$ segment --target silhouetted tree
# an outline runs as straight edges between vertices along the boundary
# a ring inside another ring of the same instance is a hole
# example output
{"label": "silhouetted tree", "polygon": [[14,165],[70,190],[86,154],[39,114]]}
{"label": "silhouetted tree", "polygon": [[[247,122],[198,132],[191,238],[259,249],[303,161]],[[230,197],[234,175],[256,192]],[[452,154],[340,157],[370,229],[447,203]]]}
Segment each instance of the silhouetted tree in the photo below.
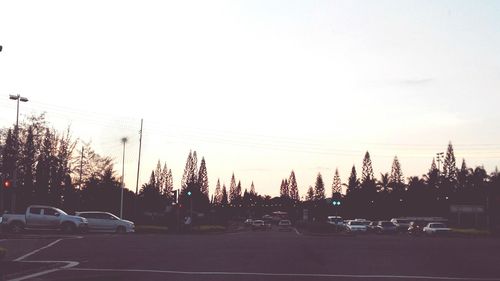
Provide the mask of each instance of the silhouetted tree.
{"label": "silhouetted tree", "polygon": [[238,195],[236,189],[236,180],[234,174],[235,173],[233,173],[231,178],[229,192],[229,200],[232,205],[235,204],[238,197]]}
{"label": "silhouetted tree", "polygon": [[209,189],[208,176],[207,172],[206,163],[204,158],[203,156],[200,165],[198,180],[198,183],[200,187],[201,193],[208,197]]}
{"label": "silhouetted tree", "polygon": [[256,193],[254,183],[252,180],[250,191],[251,196],[252,195],[256,195]]}
{"label": "silhouetted tree", "polygon": [[374,174],[372,166],[372,162],[368,150],[365,154],[363,161],[362,170],[361,185],[365,184],[369,182],[373,182],[374,180]]}
{"label": "silhouetted tree", "polygon": [[300,199],[299,194],[298,187],[294,171],[292,169],[289,179],[288,184],[289,196],[292,200],[299,201]]}
{"label": "silhouetted tree", "polygon": [[357,177],[355,166],[353,165],[350,176],[349,175],[348,181],[346,193],[352,192],[358,189],[359,187],[359,180]]}
{"label": "silhouetted tree", "polygon": [[283,179],[281,183],[280,190],[280,197],[283,198],[289,198],[289,196],[288,181],[285,179]]}
{"label": "silhouetted tree", "polygon": [[456,159],[455,159],[453,147],[451,142],[449,142],[449,143],[444,161],[443,166],[443,176],[446,181],[450,183],[455,184],[457,181],[457,174]]}
{"label": "silhouetted tree", "polygon": [[325,199],[325,190],[324,183],[322,177],[320,173],[318,173],[315,184],[314,195],[314,199],[316,200],[320,200]]}
{"label": "silhouetted tree", "polygon": [[214,194],[214,198],[213,203],[216,205],[220,205],[222,201],[222,192],[220,184],[220,180],[218,178]]}
{"label": "silhouetted tree", "polygon": [[223,184],[222,194],[221,203],[222,206],[226,206],[230,203],[228,201],[228,197],[227,190],[225,184]]}
{"label": "silhouetted tree", "polygon": [[332,187],[332,197],[337,193],[341,193],[342,184],[341,181],[338,170],[338,168],[336,168],[335,173],[333,178]]}
{"label": "silhouetted tree", "polygon": [[314,190],[312,186],[309,186],[308,190],[307,191],[306,197],[306,201],[313,201],[315,197],[315,195]]}
{"label": "silhouetted tree", "polygon": [[395,156],[393,161],[390,178],[389,179],[389,184],[393,191],[395,190],[399,192],[400,190],[401,192],[404,187],[404,179],[402,171],[401,166],[397,157],[398,156]]}

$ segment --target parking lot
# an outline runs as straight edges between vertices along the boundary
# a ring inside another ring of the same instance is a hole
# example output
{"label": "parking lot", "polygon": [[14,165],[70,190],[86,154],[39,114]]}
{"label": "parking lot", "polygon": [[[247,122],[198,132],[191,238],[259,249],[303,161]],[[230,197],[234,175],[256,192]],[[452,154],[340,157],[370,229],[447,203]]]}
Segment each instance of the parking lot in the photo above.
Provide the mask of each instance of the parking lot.
{"label": "parking lot", "polygon": [[32,278],[38,280],[231,280],[372,280],[500,280],[500,253],[500,240],[493,238],[440,237],[412,237],[404,234],[386,235],[371,234],[346,236],[336,235],[318,236],[306,235],[298,231],[280,232],[276,227],[266,231],[252,231],[247,229],[236,232],[206,235],[124,234],[95,234],[60,236],[53,234],[34,234],[0,238],[0,246],[9,249],[7,260],[23,262],[39,262],[42,266],[37,269],[6,276],[11,280],[24,280]]}

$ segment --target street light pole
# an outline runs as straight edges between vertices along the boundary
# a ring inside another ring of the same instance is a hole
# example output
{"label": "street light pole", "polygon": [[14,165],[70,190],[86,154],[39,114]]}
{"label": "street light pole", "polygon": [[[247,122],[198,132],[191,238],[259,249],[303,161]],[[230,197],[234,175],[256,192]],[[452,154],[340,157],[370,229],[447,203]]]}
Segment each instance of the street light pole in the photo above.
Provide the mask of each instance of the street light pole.
{"label": "street light pole", "polygon": [[21,97],[18,93],[17,95],[8,95],[11,100],[17,100],[16,122],[14,130],[15,140],[14,144],[16,153],[14,155],[14,163],[13,178],[12,183],[13,185],[11,193],[11,213],[14,213],[16,211],[15,206],[16,202],[17,180],[17,156],[18,152],[19,134],[18,121],[19,123],[19,106],[20,102],[26,102],[29,100],[25,97]]}
{"label": "street light pole", "polygon": [[123,149],[122,168],[122,173],[121,186],[121,190],[120,209],[120,219],[124,218],[123,217],[123,199],[124,181],[124,174],[125,156],[125,145],[128,140],[126,137],[124,137],[120,140],[123,144]]}

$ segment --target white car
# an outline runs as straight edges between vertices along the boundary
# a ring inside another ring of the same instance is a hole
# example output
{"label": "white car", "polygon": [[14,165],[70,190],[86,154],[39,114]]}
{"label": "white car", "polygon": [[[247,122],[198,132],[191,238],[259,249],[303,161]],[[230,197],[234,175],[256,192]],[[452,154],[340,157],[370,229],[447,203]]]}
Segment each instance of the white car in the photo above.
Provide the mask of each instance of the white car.
{"label": "white car", "polygon": [[366,232],[367,230],[367,226],[364,222],[355,220],[353,221],[349,221],[346,226],[349,232]]}
{"label": "white car", "polygon": [[440,223],[428,223],[427,226],[424,227],[423,230],[424,233],[429,235],[444,234],[449,234],[451,231],[452,230],[445,225],[446,224]]}
{"label": "white car", "polygon": [[133,222],[127,220],[123,220],[112,214],[107,212],[93,211],[86,211],[84,212],[75,212],[76,216],[82,217],[87,219],[88,223],[88,230],[96,232],[106,232],[127,233],[131,233],[135,232],[135,226]]}

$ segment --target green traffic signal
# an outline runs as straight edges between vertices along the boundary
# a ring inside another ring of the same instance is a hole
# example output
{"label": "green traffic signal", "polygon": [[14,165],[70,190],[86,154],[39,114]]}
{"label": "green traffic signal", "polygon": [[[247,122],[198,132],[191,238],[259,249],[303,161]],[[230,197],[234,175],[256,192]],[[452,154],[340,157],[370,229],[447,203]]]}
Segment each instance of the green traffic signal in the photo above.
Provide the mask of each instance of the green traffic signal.
{"label": "green traffic signal", "polygon": [[191,191],[188,191],[187,194],[189,196],[191,196],[192,192],[191,194]]}

